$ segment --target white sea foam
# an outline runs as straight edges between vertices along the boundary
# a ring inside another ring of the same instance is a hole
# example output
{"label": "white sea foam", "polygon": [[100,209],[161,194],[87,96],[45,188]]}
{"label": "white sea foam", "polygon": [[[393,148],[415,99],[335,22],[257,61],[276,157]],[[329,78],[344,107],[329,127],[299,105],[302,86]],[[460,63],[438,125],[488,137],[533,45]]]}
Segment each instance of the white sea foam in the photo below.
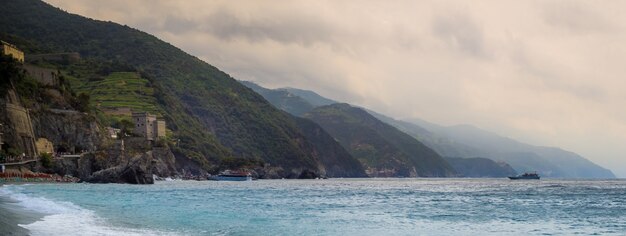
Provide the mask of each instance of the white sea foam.
{"label": "white sea foam", "polygon": [[93,211],[82,208],[70,202],[53,201],[42,197],[36,197],[14,191],[9,187],[19,189],[19,186],[4,186],[0,188],[0,196],[6,196],[16,201],[16,205],[25,209],[46,214],[42,219],[33,223],[20,225],[19,226],[29,230],[31,235],[65,235],[69,236],[78,235],[138,235],[175,235],[177,234],[144,229],[138,229],[119,227],[110,225],[106,220],[96,215]]}

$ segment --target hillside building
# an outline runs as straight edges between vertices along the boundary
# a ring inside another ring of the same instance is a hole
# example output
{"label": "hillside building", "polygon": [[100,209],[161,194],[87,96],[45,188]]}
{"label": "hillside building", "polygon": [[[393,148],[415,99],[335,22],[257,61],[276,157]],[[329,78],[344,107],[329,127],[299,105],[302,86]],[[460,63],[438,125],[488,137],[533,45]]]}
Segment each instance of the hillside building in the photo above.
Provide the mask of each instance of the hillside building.
{"label": "hillside building", "polygon": [[0,41],[1,45],[2,52],[4,55],[8,55],[14,58],[19,61],[19,62],[24,63],[24,53],[15,46],[4,41]]}
{"label": "hillside building", "polygon": [[132,118],[135,124],[134,133],[150,141],[155,141],[161,138],[165,137],[165,121],[157,120],[156,116],[152,115],[147,112],[132,112]]}
{"label": "hillside building", "polygon": [[36,142],[36,145],[37,151],[39,154],[44,153],[50,154],[54,154],[54,150],[53,143],[48,140],[49,139],[43,138],[38,138]]}
{"label": "hillside building", "polygon": [[118,139],[118,135],[121,131],[121,129],[119,129],[111,127],[107,127],[107,131],[109,136],[113,139]]}

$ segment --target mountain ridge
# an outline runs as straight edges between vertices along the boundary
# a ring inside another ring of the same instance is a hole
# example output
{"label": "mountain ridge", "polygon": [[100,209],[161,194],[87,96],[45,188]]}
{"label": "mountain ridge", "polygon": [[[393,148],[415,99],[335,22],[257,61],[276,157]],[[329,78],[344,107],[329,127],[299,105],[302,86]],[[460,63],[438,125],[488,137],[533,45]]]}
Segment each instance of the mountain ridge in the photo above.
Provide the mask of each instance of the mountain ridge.
{"label": "mountain ridge", "polygon": [[[538,146],[523,143],[507,137],[503,137],[495,133],[477,128],[471,125],[464,124],[447,127],[439,125],[417,118],[406,120],[398,120],[370,110],[365,109],[372,115],[378,119],[393,126],[417,139],[444,157],[452,157],[475,158],[482,157],[491,159],[495,161],[503,161],[510,164],[517,172],[538,171],[546,177],[596,178],[614,178],[615,176],[611,171],[596,164],[575,153],[558,148]],[[488,145],[488,142],[482,143],[474,143],[480,136],[489,137],[490,141],[500,145]],[[472,130],[475,135],[468,135],[458,136],[459,130]],[[330,101],[334,100],[324,98],[314,92],[309,93]],[[488,146],[498,146],[493,150]],[[303,91],[309,90],[297,89]],[[280,90],[285,88],[277,88]]]}
{"label": "mountain ridge", "polygon": [[393,127],[376,119],[364,110],[341,103],[318,107],[305,114],[304,117],[313,120],[339,141],[339,143],[364,165],[370,176],[374,177],[378,176],[433,177],[447,177],[456,176],[454,169],[442,158],[435,152],[418,141]]}

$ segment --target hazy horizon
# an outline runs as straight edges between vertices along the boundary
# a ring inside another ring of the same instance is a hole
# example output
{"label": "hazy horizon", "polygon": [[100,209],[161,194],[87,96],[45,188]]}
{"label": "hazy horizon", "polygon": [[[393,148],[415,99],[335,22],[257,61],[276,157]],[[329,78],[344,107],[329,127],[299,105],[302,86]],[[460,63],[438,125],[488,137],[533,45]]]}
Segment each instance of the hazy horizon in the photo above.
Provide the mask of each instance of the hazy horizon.
{"label": "hazy horizon", "polygon": [[626,59],[626,45],[621,44],[626,38],[626,16],[619,11],[626,8],[626,2],[538,1],[519,2],[515,1],[396,1],[392,2],[362,1],[265,1],[257,2],[209,1],[75,1],[45,0],[69,12],[92,18],[124,24],[152,34],[215,66],[240,80],[249,80],[271,88],[290,87],[312,90],[329,98],[366,107],[399,118],[418,118],[444,125],[469,124],[534,145],[554,146],[575,152],[612,171],[619,177],[626,177],[626,148],[623,144],[626,139],[626,80],[620,78],[626,71],[620,63]]}

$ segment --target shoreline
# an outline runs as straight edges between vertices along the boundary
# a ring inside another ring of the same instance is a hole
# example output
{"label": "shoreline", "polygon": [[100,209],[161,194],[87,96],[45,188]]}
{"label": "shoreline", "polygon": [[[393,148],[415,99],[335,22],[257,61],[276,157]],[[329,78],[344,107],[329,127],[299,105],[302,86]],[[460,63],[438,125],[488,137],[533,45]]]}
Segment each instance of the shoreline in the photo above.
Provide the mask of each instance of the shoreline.
{"label": "shoreline", "polygon": [[[15,204],[18,202],[7,195],[0,195],[0,235],[9,235],[14,236],[29,235],[30,231],[18,225],[31,224],[43,218],[45,214],[28,210]],[[7,183],[0,182],[0,189],[4,188]]]}

